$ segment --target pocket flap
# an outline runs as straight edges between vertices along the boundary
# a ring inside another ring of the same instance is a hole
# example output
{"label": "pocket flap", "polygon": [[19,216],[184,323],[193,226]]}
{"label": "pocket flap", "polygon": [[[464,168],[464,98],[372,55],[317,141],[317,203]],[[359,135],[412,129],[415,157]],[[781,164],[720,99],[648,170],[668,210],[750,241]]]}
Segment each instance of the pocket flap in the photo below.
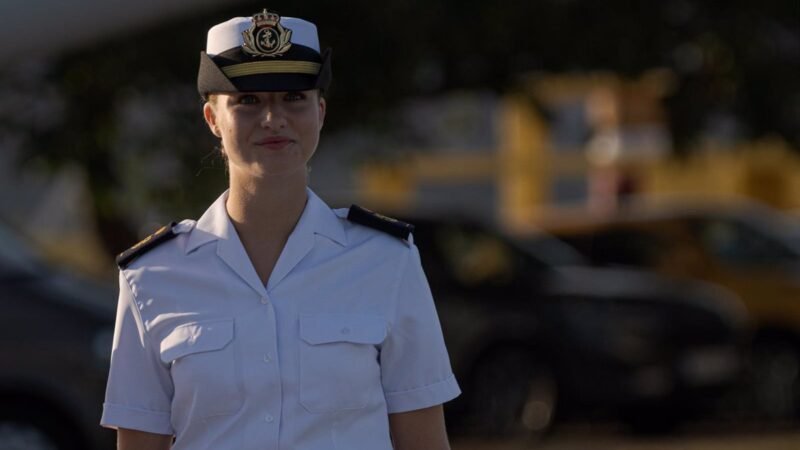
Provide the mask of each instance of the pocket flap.
{"label": "pocket flap", "polygon": [[187,323],[177,327],[162,340],[160,346],[160,354],[162,362],[168,363],[189,354],[218,350],[223,348],[233,339],[233,319],[228,318]]}
{"label": "pocket flap", "polygon": [[332,313],[301,316],[300,321],[300,336],[306,342],[313,345],[337,342],[349,342],[363,344],[379,344],[386,338],[386,321],[382,316],[373,314],[339,314]]}

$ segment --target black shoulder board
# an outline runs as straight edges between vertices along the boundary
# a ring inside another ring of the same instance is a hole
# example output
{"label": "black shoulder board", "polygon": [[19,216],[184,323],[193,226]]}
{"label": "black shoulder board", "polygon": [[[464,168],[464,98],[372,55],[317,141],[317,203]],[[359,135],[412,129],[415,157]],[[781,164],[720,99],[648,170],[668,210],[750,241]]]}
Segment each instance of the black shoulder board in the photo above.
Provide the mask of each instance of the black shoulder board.
{"label": "black shoulder board", "polygon": [[123,269],[127,267],[131,262],[148,251],[173,238],[178,235],[172,230],[176,223],[172,221],[169,225],[162,227],[154,233],[150,235],[127,250],[119,254],[116,258],[116,262],[119,267]]}
{"label": "black shoulder board", "polygon": [[352,205],[349,209],[347,219],[353,222],[372,228],[379,230],[401,239],[408,240],[410,234],[414,229],[413,225],[374,212],[356,205]]}

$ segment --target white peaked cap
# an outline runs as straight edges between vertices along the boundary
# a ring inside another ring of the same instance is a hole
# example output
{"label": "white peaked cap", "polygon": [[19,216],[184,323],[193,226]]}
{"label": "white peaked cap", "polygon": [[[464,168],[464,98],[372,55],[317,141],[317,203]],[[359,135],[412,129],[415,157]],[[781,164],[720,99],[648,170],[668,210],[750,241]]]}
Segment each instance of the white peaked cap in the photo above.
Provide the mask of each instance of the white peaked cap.
{"label": "white peaked cap", "polygon": [[316,25],[300,18],[282,17],[265,9],[251,17],[237,17],[211,27],[208,32],[206,50],[201,52],[197,83],[198,91],[205,100],[209,93],[275,91],[291,91],[315,89],[326,92],[332,80],[331,49],[327,48],[321,53]]}
{"label": "white peaked cap", "polygon": [[[216,25],[209,29],[208,33],[206,53],[210,56],[218,55],[233,48],[240,47],[244,44],[243,34],[253,23],[252,17],[236,17]],[[320,54],[320,49],[316,25],[303,19],[291,17],[281,17],[280,24],[292,32],[290,42],[310,48]]]}

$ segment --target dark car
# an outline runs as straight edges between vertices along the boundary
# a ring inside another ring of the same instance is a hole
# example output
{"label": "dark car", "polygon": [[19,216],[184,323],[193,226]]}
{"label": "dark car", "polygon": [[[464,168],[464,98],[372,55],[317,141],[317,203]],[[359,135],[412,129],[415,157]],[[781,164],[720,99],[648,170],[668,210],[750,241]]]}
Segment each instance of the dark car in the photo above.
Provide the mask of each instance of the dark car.
{"label": "dark car", "polygon": [[753,324],[754,334],[747,398],[748,406],[744,414],[757,414],[764,417],[786,419],[800,416],[800,237],[800,224],[775,210],[763,205],[746,202],[713,202],[671,199],[656,203],[635,202],[617,215],[597,219],[585,218],[573,224],[553,222],[546,227],[572,246],[594,265],[605,267],[632,267],[654,271],[664,275],[682,279],[695,278],[719,284],[734,292],[741,300]]}
{"label": "dark car", "polygon": [[42,264],[6,228],[0,228],[0,285],[3,293],[0,297],[0,367],[0,448],[12,450],[94,450],[114,448],[114,433],[98,427],[113,332],[115,291],[111,288],[56,271]]}
{"label": "dark car", "polygon": [[568,418],[613,414],[624,419],[638,431],[667,431],[701,407],[709,405],[738,380],[747,328],[739,303],[729,292],[707,283],[674,281],[651,273],[629,270],[607,270],[564,264],[573,257],[564,245],[547,238],[521,245],[475,223],[461,220],[431,220],[407,219],[416,225],[414,235],[436,302],[454,369],[465,393],[446,409],[451,430],[497,434],[543,432],[557,417]]}

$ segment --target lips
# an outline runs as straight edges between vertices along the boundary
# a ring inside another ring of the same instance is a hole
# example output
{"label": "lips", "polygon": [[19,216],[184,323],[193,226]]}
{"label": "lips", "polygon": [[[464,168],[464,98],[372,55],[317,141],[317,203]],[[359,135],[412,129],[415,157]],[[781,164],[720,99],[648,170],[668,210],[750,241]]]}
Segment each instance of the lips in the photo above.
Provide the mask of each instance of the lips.
{"label": "lips", "polygon": [[262,139],[256,142],[256,145],[264,147],[268,149],[274,150],[278,150],[283,148],[293,142],[291,139],[284,137],[276,136]]}

